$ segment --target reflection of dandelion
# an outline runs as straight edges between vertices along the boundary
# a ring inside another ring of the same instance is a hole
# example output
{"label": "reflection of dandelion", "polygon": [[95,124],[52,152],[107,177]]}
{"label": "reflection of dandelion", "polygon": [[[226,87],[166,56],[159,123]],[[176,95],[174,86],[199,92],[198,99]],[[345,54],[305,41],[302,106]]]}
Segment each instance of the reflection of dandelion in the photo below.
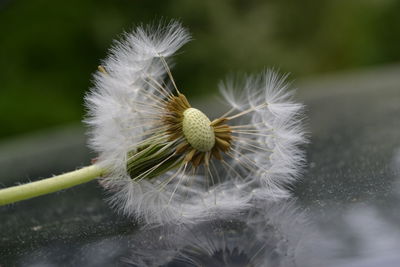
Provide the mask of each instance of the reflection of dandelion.
{"label": "reflection of dandelion", "polygon": [[131,255],[123,261],[135,266],[268,266],[296,266],[296,250],[300,240],[306,229],[304,216],[296,210],[293,202],[264,204],[240,214],[240,216],[221,218],[193,225],[188,225],[174,228],[165,226],[140,233],[133,241],[134,246]]}
{"label": "reflection of dandelion", "polygon": [[[176,21],[165,26],[138,28],[115,46],[95,76],[95,87],[87,97],[87,105],[90,110],[90,117],[86,120],[92,127],[90,144],[99,154],[98,165],[110,170],[101,183],[112,192],[111,203],[125,214],[144,219],[148,222],[163,222],[183,218],[190,218],[207,215],[206,209],[198,209],[196,205],[186,205],[193,203],[204,203],[211,192],[215,192],[213,201],[209,201],[209,205],[216,206],[220,205],[217,188],[226,188],[225,177],[233,177],[232,186],[253,189],[251,195],[247,189],[248,197],[237,198],[234,208],[240,208],[253,195],[265,198],[280,198],[288,195],[284,187],[297,176],[299,167],[303,162],[303,155],[297,146],[305,142],[299,116],[302,106],[291,101],[285,78],[270,70],[258,76],[248,77],[242,85],[230,81],[222,86],[222,92],[233,108],[217,119],[211,120],[201,111],[192,107],[186,98],[178,89],[172,77],[167,61],[191,37]],[[168,85],[163,81],[166,75],[169,79]],[[260,177],[257,181],[250,177]],[[241,95],[235,95],[241,89]]]}

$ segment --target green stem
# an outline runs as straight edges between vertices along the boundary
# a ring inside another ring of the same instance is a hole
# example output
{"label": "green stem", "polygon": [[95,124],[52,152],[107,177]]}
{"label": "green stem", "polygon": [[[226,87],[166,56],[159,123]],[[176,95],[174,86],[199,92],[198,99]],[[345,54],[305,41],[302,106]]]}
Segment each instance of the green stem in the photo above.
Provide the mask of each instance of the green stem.
{"label": "green stem", "polygon": [[107,171],[95,165],[91,165],[71,172],[49,178],[29,183],[11,187],[0,190],[0,206],[35,197],[51,193],[75,186],[84,183],[88,182],[104,174]]}

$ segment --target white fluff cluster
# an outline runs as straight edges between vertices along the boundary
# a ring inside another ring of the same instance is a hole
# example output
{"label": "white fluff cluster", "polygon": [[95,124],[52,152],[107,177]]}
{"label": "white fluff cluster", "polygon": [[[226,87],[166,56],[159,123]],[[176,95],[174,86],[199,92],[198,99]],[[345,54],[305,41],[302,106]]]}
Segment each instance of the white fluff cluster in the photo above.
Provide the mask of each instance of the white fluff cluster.
{"label": "white fluff cluster", "polygon": [[111,205],[124,214],[149,223],[182,222],[191,222],[217,214],[222,214],[240,210],[250,206],[253,198],[276,199],[289,196],[286,186],[296,178],[304,161],[304,156],[298,146],[305,142],[300,116],[303,106],[293,102],[284,77],[280,77],[273,71],[267,71],[259,76],[249,76],[241,83],[227,82],[221,88],[225,98],[236,114],[226,117],[232,129],[232,149],[223,156],[223,160],[218,160],[213,158],[209,169],[193,173],[194,168],[171,170],[154,178],[132,180],[127,169],[127,161],[129,153],[135,150],[148,136],[150,132],[158,134],[160,107],[163,92],[171,92],[170,86],[165,85],[167,73],[173,84],[167,63],[172,55],[184,44],[190,40],[190,34],[178,23],[173,21],[168,24],[157,26],[138,27],[113,46],[108,57],[102,64],[102,69],[94,75],[94,87],[86,97],[86,102],[89,112],[86,122],[91,128],[89,145],[100,155],[96,164],[110,171],[106,176],[100,178],[101,183],[110,193],[109,201]]}
{"label": "white fluff cluster", "polygon": [[293,91],[289,91],[289,85],[286,81],[287,75],[281,76],[273,70],[268,70],[257,76],[248,76],[236,82],[232,79],[220,84],[220,90],[225,99],[233,109],[246,115],[240,116],[234,125],[238,125],[236,141],[232,150],[234,155],[231,160],[234,167],[242,170],[238,176],[236,171],[231,171],[228,175],[245,177],[245,180],[250,180],[254,189],[252,193],[258,198],[275,200],[291,196],[287,188],[299,175],[305,162],[305,154],[299,147],[307,142],[303,124],[303,105],[292,101]]}
{"label": "white fluff cluster", "polygon": [[101,179],[101,184],[108,188],[112,195],[109,200],[116,209],[129,216],[133,216],[148,222],[160,222],[173,220],[176,213],[168,203],[170,194],[169,189],[174,190],[174,183],[170,183],[165,189],[159,190],[154,184],[159,183],[161,179],[154,179],[154,183],[145,180],[134,182],[127,172],[127,161],[128,153],[136,148],[145,137],[144,133],[151,127],[148,116],[157,111],[159,92],[150,84],[155,82],[162,85],[166,74],[166,70],[160,57],[167,59],[172,55],[184,44],[190,40],[190,34],[175,21],[165,25],[138,27],[131,33],[125,35],[124,39],[114,44],[107,59],[103,62],[102,66],[106,71],[106,73],[99,71],[94,75],[95,86],[86,97],[86,104],[89,110],[89,115],[86,121],[91,128],[89,144],[99,155],[97,164],[110,170],[109,174]]}
{"label": "white fluff cluster", "polygon": [[86,98],[86,102],[89,112],[86,122],[91,126],[90,139],[90,146],[99,153],[98,164],[112,169],[114,175],[125,177],[127,153],[133,149],[144,137],[143,133],[150,127],[146,120],[149,114],[155,112],[153,108],[159,104],[156,97],[160,93],[150,84],[149,79],[162,83],[166,72],[160,57],[169,58],[184,44],[190,40],[190,34],[176,21],[166,25],[140,27],[136,28],[132,33],[126,34],[123,40],[115,42],[108,57],[102,64],[107,73],[97,72],[94,76],[94,87]]}

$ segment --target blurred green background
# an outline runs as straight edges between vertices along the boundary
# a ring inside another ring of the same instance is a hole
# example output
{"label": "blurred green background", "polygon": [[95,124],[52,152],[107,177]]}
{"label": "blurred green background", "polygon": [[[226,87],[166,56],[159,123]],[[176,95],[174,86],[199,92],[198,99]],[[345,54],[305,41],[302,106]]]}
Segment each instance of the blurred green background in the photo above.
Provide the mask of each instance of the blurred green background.
{"label": "blurred green background", "polygon": [[176,57],[177,64],[173,71],[179,87],[188,95],[197,96],[216,91],[218,81],[231,72],[255,72],[267,67],[276,67],[283,71],[292,73],[291,77],[296,79],[328,72],[393,63],[400,61],[400,0],[358,0],[340,1],[318,0],[234,0],[230,1],[212,0],[195,1],[191,0],[160,1],[142,0],[79,0],[61,1],[39,0],[0,1],[0,139],[58,125],[80,121],[84,115],[83,96],[91,85],[91,75],[104,57],[114,38],[138,24],[156,21],[160,18],[178,18],[193,34],[194,40],[183,48],[182,53]]}

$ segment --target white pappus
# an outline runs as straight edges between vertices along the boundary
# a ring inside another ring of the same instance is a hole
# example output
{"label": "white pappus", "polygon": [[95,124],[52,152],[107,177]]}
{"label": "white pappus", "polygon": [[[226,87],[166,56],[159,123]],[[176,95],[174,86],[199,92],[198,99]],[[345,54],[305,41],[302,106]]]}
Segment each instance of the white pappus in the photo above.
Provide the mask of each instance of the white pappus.
{"label": "white pappus", "polygon": [[108,170],[108,174],[101,178],[101,184],[110,192],[109,203],[123,213],[148,223],[187,222],[205,218],[215,213],[233,212],[248,207],[253,198],[277,199],[286,198],[290,194],[286,188],[298,175],[304,162],[304,155],[299,146],[306,142],[302,121],[302,105],[294,102],[284,77],[269,69],[258,76],[248,76],[241,82],[228,81],[220,86],[223,95],[232,109],[212,121],[201,111],[192,107],[177,87],[170,71],[171,57],[180,47],[191,39],[189,33],[176,21],[156,26],[139,26],[120,41],[116,42],[94,76],[94,86],[85,99],[89,111],[86,122],[90,127],[90,145],[99,155],[96,164]]}

